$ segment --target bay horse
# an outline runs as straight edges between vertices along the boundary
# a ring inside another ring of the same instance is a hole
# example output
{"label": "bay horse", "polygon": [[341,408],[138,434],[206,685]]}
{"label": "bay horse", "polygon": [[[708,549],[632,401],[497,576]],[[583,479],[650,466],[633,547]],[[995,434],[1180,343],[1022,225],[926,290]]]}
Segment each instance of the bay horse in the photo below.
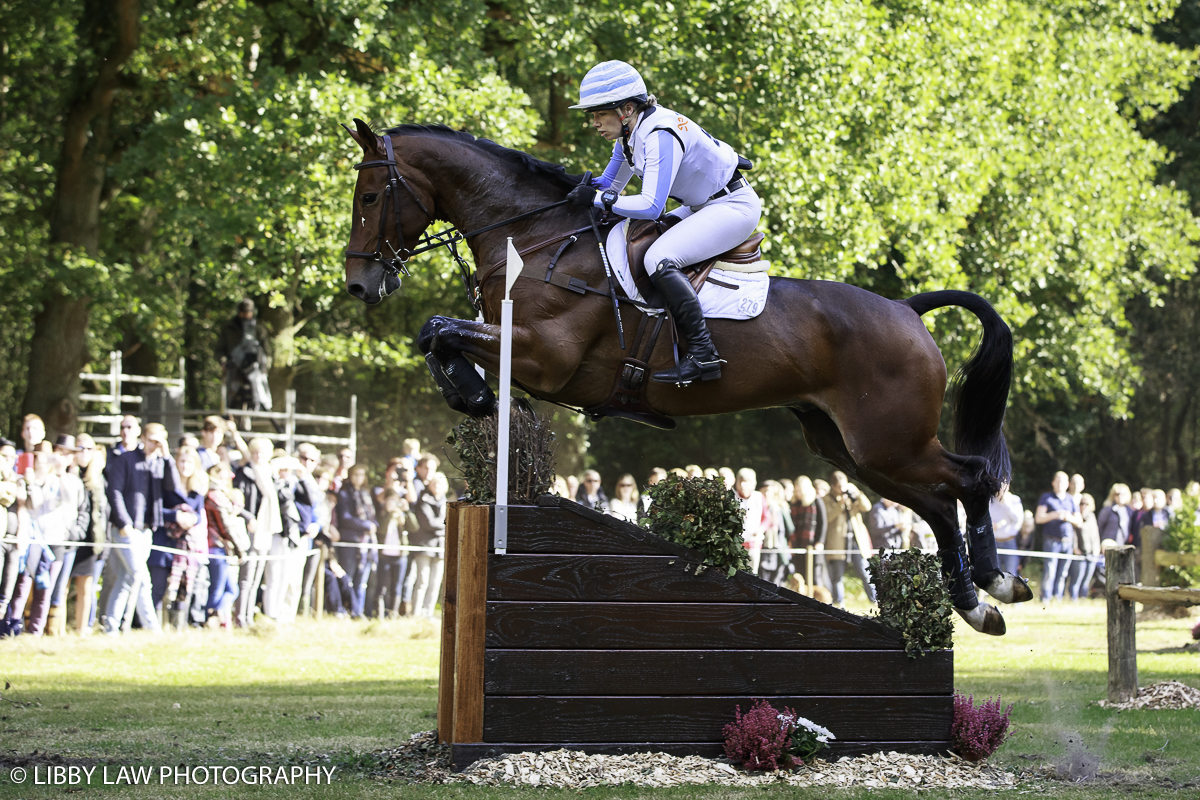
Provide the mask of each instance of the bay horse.
{"label": "bay horse", "polygon": [[[749,321],[709,320],[712,334],[727,362],[720,380],[684,387],[650,382],[646,399],[662,415],[707,415],[781,406],[792,409],[813,452],[878,493],[916,511],[932,528],[956,610],[978,631],[1001,636],[1006,628],[999,610],[977,599],[976,584],[1002,602],[1021,602],[1033,596],[1022,579],[999,571],[988,501],[1010,477],[1010,460],[1002,429],[1011,377],[1013,352],[1011,331],[985,299],[963,291],[929,292],[897,302],[844,283],[771,277],[765,311]],[[408,258],[438,245],[450,245],[457,260],[457,233],[419,239],[437,219],[464,231],[476,271],[458,259],[481,322],[434,316],[422,328],[417,342],[445,399],[455,409],[478,417],[494,413],[495,397],[471,362],[498,375],[503,268],[508,237],[528,253],[524,270],[514,286],[513,380],[535,397],[579,409],[600,406],[608,398],[618,366],[627,355],[618,339],[617,312],[629,331],[644,312],[626,300],[616,312],[587,210],[559,202],[581,179],[558,166],[445,127],[405,125],[378,134],[357,118],[349,133],[365,154],[354,191],[351,233],[346,253],[346,288],[352,296],[372,305],[398,289]],[[982,341],[959,375],[953,400],[956,454],[946,450],[936,436],[948,379],[943,357],[919,316],[947,305],[967,308],[983,323]],[[674,355],[664,336],[647,359],[652,369],[667,369]],[[575,292],[542,279],[552,258]],[[967,510],[967,536],[959,529],[957,502]],[[567,232],[579,243],[565,247]]]}

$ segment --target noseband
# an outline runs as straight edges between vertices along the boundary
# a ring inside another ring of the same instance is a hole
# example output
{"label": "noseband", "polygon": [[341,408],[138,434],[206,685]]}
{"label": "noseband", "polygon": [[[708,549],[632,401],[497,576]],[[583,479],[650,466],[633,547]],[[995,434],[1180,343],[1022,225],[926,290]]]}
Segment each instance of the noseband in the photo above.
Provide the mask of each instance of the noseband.
{"label": "noseband", "polygon": [[[345,257],[380,262],[385,268],[385,278],[380,287],[381,297],[386,296],[386,277],[410,276],[406,264],[411,257],[445,246],[458,267],[471,305],[478,311],[482,309],[479,287],[474,273],[458,252],[457,243],[472,237],[566,204],[566,199],[463,234],[455,226],[435,234],[426,233],[411,250],[405,246],[399,200],[401,185],[431,222],[435,218],[398,169],[391,137],[383,136],[387,159],[362,162],[354,165],[354,169],[384,168],[388,169],[388,179],[373,252],[345,250]],[[395,232],[399,248],[393,246],[387,236],[389,209],[394,217]],[[391,257],[386,256],[381,250],[385,242],[392,251]]]}

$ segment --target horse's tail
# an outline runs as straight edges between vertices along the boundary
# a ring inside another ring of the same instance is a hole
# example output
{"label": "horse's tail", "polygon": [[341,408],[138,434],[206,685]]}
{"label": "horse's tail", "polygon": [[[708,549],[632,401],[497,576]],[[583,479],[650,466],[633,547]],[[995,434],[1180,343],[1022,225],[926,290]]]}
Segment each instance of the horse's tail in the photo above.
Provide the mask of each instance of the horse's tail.
{"label": "horse's tail", "polygon": [[970,292],[946,290],[919,294],[903,301],[919,315],[947,306],[960,306],[975,314],[983,326],[982,338],[971,358],[962,366],[952,383],[952,405],[954,417],[954,447],[959,454],[983,457],[987,463],[986,473],[1000,484],[1008,482],[1011,476],[1011,462],[1003,431],[1003,426],[1013,369],[1013,343],[1011,330],[994,309],[984,298]]}

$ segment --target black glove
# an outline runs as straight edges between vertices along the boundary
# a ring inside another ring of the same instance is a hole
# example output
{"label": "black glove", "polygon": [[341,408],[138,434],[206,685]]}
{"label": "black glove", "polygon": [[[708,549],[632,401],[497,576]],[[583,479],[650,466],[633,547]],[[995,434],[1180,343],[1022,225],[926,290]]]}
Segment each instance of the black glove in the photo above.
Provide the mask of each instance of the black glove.
{"label": "black glove", "polygon": [[581,183],[569,192],[566,199],[568,204],[589,207],[593,205],[596,190],[588,183]]}

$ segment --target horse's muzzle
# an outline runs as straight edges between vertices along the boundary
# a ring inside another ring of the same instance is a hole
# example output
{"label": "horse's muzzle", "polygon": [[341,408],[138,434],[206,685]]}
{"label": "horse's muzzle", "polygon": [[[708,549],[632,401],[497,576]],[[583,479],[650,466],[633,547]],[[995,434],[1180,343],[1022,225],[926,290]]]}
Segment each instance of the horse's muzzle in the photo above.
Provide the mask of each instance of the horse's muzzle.
{"label": "horse's muzzle", "polygon": [[358,270],[348,270],[346,285],[347,291],[353,296],[369,305],[377,304],[384,298],[398,290],[402,284],[399,276],[386,270],[381,262],[374,262]]}

